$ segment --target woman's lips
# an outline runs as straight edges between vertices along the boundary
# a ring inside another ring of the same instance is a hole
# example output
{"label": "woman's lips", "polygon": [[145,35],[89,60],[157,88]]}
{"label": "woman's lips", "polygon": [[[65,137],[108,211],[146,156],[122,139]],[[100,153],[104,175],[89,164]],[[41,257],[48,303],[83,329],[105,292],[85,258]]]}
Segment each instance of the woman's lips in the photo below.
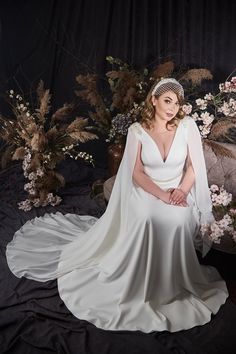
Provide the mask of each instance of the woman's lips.
{"label": "woman's lips", "polygon": [[173,114],[169,113],[167,113],[167,115],[169,118],[173,117]]}

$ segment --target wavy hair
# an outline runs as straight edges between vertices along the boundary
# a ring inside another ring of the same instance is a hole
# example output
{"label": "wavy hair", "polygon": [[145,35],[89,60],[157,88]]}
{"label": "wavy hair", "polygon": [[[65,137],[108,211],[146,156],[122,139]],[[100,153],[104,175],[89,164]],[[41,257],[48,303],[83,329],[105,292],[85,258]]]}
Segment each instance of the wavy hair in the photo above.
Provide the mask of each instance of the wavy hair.
{"label": "wavy hair", "polygon": [[[155,83],[150,90],[146,98],[144,105],[144,107],[141,113],[141,124],[145,126],[145,128],[150,129],[153,127],[155,119],[155,109],[152,103],[152,93],[156,83]],[[184,98],[180,94],[178,89],[174,84],[172,88],[168,85],[163,84],[161,87],[161,92],[155,94],[154,96],[157,98],[161,96],[163,94],[168,91],[172,91],[173,92],[177,95],[178,101],[180,105],[179,111],[177,112],[176,116],[166,123],[166,127],[168,130],[168,126],[172,126],[173,125],[178,126],[180,120],[184,119],[185,113],[181,107],[183,106],[184,102]]]}

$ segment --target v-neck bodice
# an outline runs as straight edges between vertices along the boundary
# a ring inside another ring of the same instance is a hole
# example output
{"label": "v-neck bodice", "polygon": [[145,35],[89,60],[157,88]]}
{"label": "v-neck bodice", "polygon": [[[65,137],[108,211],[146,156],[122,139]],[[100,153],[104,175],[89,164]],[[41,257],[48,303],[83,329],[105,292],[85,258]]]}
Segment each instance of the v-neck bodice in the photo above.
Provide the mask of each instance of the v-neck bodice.
{"label": "v-neck bodice", "polygon": [[143,164],[145,173],[149,176],[152,180],[161,185],[167,183],[166,188],[169,188],[169,185],[174,187],[173,182],[177,186],[182,176],[184,166],[187,154],[187,144],[182,123],[180,122],[175,132],[167,157],[164,161],[157,144],[147,131],[138,123],[139,131],[138,138],[141,143],[142,147],[141,152],[141,157]]}
{"label": "v-neck bodice", "polygon": [[163,162],[163,164],[164,162],[165,164],[168,159],[169,155],[171,152],[173,144],[174,145],[176,136],[178,133],[178,131],[179,125],[176,129],[174,133],[174,135],[171,142],[167,155],[163,157],[162,155],[159,147],[158,144],[152,136],[140,125],[143,131],[148,135],[155,145],[158,151]]}

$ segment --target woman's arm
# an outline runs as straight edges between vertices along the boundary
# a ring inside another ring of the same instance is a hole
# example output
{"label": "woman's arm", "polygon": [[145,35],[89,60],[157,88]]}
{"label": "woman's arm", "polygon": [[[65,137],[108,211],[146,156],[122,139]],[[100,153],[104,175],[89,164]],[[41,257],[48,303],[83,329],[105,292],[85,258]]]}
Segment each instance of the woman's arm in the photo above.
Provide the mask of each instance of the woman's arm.
{"label": "woman's arm", "polygon": [[145,174],[142,161],[141,160],[141,144],[139,141],[136,160],[133,172],[133,180],[135,184],[141,187],[147,192],[167,203],[169,203],[170,197],[170,192],[167,192],[163,190],[159,187]]}
{"label": "woman's arm", "polygon": [[186,198],[192,187],[195,181],[195,176],[194,171],[192,165],[191,159],[188,152],[188,154],[186,164],[186,169],[184,175],[178,188],[174,189],[172,193],[171,194],[170,202],[173,203],[180,203],[187,200],[186,199]]}
{"label": "woman's arm", "polygon": [[188,152],[186,167],[186,171],[182,180],[179,186],[180,190],[181,188],[185,194],[188,195],[195,181],[195,176],[192,164],[191,159]]}

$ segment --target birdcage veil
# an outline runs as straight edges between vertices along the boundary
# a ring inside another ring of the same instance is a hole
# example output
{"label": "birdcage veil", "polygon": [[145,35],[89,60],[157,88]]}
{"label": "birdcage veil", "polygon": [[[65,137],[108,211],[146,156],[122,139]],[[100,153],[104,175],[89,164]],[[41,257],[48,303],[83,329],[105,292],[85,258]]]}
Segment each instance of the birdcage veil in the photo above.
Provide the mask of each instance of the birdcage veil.
{"label": "birdcage veil", "polygon": [[159,96],[166,92],[167,91],[172,91],[184,98],[184,91],[183,87],[176,79],[172,78],[167,78],[160,80],[154,87],[152,91],[152,96]]}

